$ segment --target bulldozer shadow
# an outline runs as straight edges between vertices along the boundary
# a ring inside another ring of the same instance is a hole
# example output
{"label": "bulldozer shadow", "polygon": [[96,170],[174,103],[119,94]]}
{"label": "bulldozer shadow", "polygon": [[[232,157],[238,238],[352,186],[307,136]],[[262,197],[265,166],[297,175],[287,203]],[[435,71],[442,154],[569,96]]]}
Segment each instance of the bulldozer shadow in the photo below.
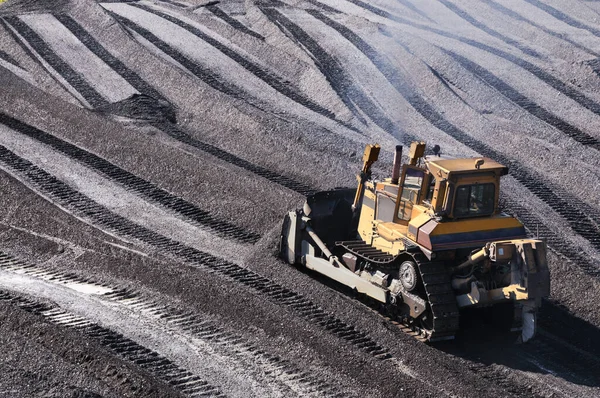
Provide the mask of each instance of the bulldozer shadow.
{"label": "bulldozer shadow", "polygon": [[571,314],[567,311],[549,300],[545,300],[540,311],[538,321],[538,335],[526,343],[519,343],[519,334],[498,326],[499,317],[491,311],[472,311],[461,315],[461,327],[454,340],[431,344],[437,349],[472,362],[476,366],[496,367],[503,366],[521,373],[525,376],[545,381],[549,384],[573,384],[595,388],[600,387],[600,375],[597,370],[600,365],[600,348],[597,344],[600,339],[600,329],[586,321]]}
{"label": "bulldozer shadow", "polygon": [[[456,357],[467,360],[474,371],[480,368],[495,367],[500,378],[507,373],[499,367],[504,367],[520,373],[526,378],[531,376],[537,383],[541,380],[560,385],[571,384],[593,388],[600,388],[600,377],[597,369],[600,367],[600,346],[596,344],[600,339],[600,329],[586,321],[573,315],[550,300],[544,300],[538,318],[538,335],[524,344],[519,341],[520,331],[511,332],[505,319],[510,316],[510,308],[502,308],[489,311],[473,310],[461,313],[461,326],[454,340],[427,343],[434,348]],[[303,267],[298,267],[298,271],[303,273],[334,290],[375,310],[362,296],[357,294],[350,288]],[[390,330],[401,331],[390,324]]]}

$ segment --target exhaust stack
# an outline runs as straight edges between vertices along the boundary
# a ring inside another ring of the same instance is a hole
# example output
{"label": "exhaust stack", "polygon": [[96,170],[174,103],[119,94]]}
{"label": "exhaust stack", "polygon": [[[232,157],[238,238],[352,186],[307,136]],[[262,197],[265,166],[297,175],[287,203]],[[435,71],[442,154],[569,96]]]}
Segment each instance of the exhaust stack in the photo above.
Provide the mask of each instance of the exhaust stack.
{"label": "exhaust stack", "polygon": [[391,183],[394,184],[398,184],[399,182],[400,170],[401,165],[402,149],[402,145],[397,145],[396,148],[394,159],[392,174]]}

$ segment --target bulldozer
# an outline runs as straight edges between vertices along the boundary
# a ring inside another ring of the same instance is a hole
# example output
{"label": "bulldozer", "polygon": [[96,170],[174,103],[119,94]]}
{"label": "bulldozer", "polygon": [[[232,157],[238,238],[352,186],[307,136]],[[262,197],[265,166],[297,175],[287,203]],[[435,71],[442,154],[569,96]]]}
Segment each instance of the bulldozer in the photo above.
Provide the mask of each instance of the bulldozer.
{"label": "bulldozer", "polygon": [[421,341],[430,342],[453,339],[460,328],[461,315],[474,309],[503,308],[502,326],[512,331],[522,343],[534,338],[537,325],[537,313],[542,299],[550,294],[550,278],[546,257],[546,241],[529,238],[523,224],[517,219],[502,212],[499,207],[500,177],[508,173],[508,168],[487,157],[454,159],[439,156],[439,146],[435,146],[433,155],[425,156],[425,142],[412,142],[407,163],[402,165],[402,146],[396,146],[391,176],[380,181],[372,178],[371,167],[378,159],[381,147],[377,145],[367,145],[364,152],[362,169],[357,176],[358,188],[341,188],[316,193],[307,197],[303,208],[286,214],[282,227],[280,255],[286,262],[307,268],[335,281],[371,302],[399,323],[405,331]]}

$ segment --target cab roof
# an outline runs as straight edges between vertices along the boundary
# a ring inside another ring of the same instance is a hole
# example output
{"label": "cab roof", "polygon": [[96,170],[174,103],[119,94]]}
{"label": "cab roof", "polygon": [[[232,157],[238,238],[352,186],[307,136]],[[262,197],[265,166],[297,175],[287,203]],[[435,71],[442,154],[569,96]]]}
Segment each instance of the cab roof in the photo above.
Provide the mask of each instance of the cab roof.
{"label": "cab roof", "polygon": [[[500,172],[500,175],[504,175],[508,173],[508,168],[505,166],[489,158],[484,157],[474,158],[444,159],[432,156],[429,156],[425,158],[426,163],[430,169],[436,169],[441,171],[446,174],[452,173],[455,174],[485,171]],[[483,163],[476,169],[476,165],[479,161],[483,160]]]}

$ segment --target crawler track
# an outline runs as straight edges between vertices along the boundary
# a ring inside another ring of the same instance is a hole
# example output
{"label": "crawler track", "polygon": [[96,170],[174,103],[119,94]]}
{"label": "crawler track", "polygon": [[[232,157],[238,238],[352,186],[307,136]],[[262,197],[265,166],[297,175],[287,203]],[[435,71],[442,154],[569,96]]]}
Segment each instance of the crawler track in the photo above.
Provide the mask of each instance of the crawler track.
{"label": "crawler track", "polygon": [[446,265],[442,262],[430,262],[423,254],[420,253],[414,256],[419,268],[420,278],[424,285],[428,300],[428,308],[430,309],[432,318],[431,324],[432,328],[428,340],[433,341],[437,341],[449,339],[453,339],[456,332],[459,326],[459,312],[456,301],[456,298],[451,286],[450,276]]}
{"label": "crawler track", "polygon": [[217,219],[208,212],[194,205],[119,167],[102,158],[30,125],[24,123],[3,113],[0,113],[0,123],[27,136],[45,144],[66,155],[80,162],[124,186],[127,189],[154,203],[158,204],[172,211],[199,226],[207,228],[222,237],[236,240],[245,243],[255,243],[260,238],[259,234],[244,229],[225,220]]}
{"label": "crawler track", "polygon": [[142,346],[118,333],[102,327],[86,319],[45,303],[40,303],[8,291],[0,291],[0,300],[8,301],[22,309],[35,315],[43,317],[50,322],[59,326],[72,329],[94,340],[123,359],[150,373],[158,379],[170,385],[185,396],[194,397],[225,397],[219,390],[201,378],[178,366],[166,358],[151,350]]}

